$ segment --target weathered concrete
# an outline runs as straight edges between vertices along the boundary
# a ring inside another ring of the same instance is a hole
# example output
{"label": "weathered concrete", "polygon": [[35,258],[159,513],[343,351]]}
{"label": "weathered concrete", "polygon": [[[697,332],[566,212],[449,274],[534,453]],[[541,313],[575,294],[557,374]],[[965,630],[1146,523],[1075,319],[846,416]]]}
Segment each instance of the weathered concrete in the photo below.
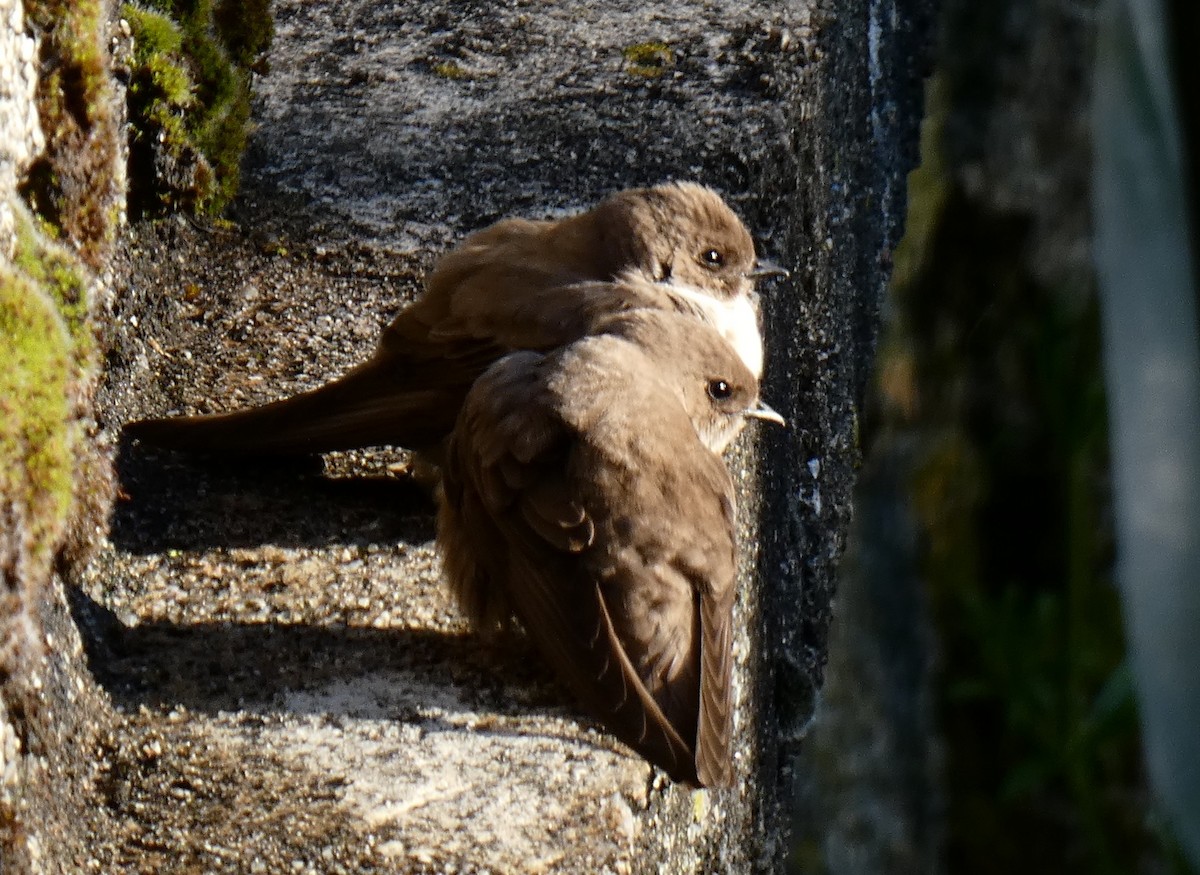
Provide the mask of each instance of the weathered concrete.
{"label": "weathered concrete", "polygon": [[[21,174],[45,146],[44,135],[38,122],[34,94],[37,82],[36,43],[24,30],[24,10],[19,0],[1,0],[0,6],[0,75],[0,191],[7,195],[15,191]],[[6,259],[12,259],[16,235],[13,207],[5,198],[0,204],[0,251]]]}
{"label": "weathered concrete", "polygon": [[[26,23],[46,14],[46,3],[0,0],[0,873],[78,871],[87,857],[81,823],[96,807],[88,796],[97,772],[96,748],[109,730],[112,714],[84,664],[81,638],[69,614],[60,569],[62,561],[86,542],[105,500],[107,467],[85,435],[98,366],[88,326],[96,304],[105,298],[105,275],[93,275],[78,256],[82,247],[101,252],[122,212],[117,208],[103,209],[97,239],[52,241],[42,230],[16,191],[48,146],[55,153],[44,164],[53,175],[69,160],[86,167],[95,186],[91,202],[114,206],[105,196],[119,189],[118,145],[111,119],[113,89],[103,65],[88,66],[100,57],[104,34],[88,30],[63,51],[62,32],[88,13],[75,7],[55,35]],[[85,83],[97,104],[76,110],[68,122],[46,124],[46,91],[62,102],[74,97]],[[47,76],[65,68],[77,75],[47,88]],[[74,181],[79,177],[65,170],[57,179]],[[86,128],[87,138],[72,136]]]}
{"label": "weathered concrete", "polygon": [[[581,718],[522,643],[487,648],[466,635],[442,592],[433,558],[430,504],[401,477],[402,454],[338,454],[321,462],[233,467],[121,447],[117,459],[122,490],[105,545],[87,565],[70,568],[92,667],[123,717],[103,758],[93,821],[80,825],[98,871],[743,872],[777,869],[783,857],[794,758],[821,677],[833,576],[848,519],[859,406],[920,117],[918,63],[928,24],[927,3],[631,4],[317,3],[277,2],[277,31],[233,228],[199,228],[181,220],[133,230],[118,266],[125,279],[106,337],[109,375],[98,406],[105,442],[130,418],[174,410],[224,409],[289,393],[332,377],[367,354],[381,325],[413,295],[433,258],[465,233],[506,214],[544,215],[588,205],[614,189],[676,177],[702,180],[725,192],[757,234],[762,251],[795,269],[792,280],[767,290],[768,397],[793,423],[788,432],[745,441],[735,462],[742,489],[743,597],[740,603],[738,787],[696,795],[671,786]],[[626,57],[658,41],[659,72]]]}

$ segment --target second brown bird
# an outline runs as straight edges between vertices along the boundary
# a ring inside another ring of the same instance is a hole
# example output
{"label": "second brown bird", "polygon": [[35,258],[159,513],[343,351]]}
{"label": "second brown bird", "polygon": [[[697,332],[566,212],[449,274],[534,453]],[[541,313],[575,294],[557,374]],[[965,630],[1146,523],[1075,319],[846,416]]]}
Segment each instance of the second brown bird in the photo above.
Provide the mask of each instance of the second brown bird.
{"label": "second brown bird", "polygon": [[517,352],[500,359],[480,377],[468,395],[448,446],[437,535],[452,588],[465,612],[484,630],[499,628],[515,615],[549,664],[582,701],[617,736],[680,782],[721,787],[731,782],[731,652],[735,567],[735,505],[732,481],[719,453],[749,416],[783,421],[758,400],[757,380],[716,331],[688,316],[657,310],[637,310],[610,319],[585,338],[551,354]]}

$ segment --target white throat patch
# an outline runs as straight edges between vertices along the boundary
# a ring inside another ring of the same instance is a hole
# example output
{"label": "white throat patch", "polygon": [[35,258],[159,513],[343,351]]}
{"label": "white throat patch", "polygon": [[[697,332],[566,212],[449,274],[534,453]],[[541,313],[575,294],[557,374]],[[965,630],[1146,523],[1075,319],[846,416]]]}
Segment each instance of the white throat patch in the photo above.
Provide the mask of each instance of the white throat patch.
{"label": "white throat patch", "polygon": [[677,293],[691,302],[704,312],[709,322],[730,344],[756,379],[761,379],[764,361],[764,349],[756,311],[749,295],[741,295],[727,301],[720,300],[691,286],[672,282],[672,286]]}

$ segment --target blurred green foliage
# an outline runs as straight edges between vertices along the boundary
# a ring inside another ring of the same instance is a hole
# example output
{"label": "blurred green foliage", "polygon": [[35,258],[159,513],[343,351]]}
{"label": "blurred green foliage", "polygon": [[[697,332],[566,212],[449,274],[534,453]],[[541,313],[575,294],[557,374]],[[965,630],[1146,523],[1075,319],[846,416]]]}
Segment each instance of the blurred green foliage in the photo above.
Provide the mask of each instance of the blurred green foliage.
{"label": "blurred green foliage", "polygon": [[1028,266],[1031,222],[1021,214],[991,212],[946,173],[940,147],[947,95],[934,84],[923,141],[923,165],[911,178],[908,235],[896,255],[891,324],[880,345],[877,427],[918,435],[924,452],[912,476],[911,497],[923,534],[923,562],[939,636],[939,711],[946,742],[947,870],[956,873],[1080,873],[1187,872],[1182,860],[1156,819],[1145,782],[1130,675],[1125,665],[1119,602],[1111,578],[1113,551],[1109,511],[1107,430],[1096,297],[1089,277],[1074,287],[1048,287]]}

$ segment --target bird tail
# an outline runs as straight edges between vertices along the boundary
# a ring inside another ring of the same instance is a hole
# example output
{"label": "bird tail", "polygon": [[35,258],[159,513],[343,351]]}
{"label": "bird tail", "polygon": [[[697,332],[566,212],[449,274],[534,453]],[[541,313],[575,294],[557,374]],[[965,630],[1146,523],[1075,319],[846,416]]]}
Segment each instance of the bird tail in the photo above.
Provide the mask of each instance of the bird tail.
{"label": "bird tail", "polygon": [[235,455],[304,454],[381,445],[395,445],[413,449],[434,447],[451,431],[465,391],[452,382],[418,380],[411,374],[402,374],[384,357],[375,357],[335,381],[308,392],[259,407],[229,413],[141,420],[126,425],[126,434],[151,445],[185,451]]}

